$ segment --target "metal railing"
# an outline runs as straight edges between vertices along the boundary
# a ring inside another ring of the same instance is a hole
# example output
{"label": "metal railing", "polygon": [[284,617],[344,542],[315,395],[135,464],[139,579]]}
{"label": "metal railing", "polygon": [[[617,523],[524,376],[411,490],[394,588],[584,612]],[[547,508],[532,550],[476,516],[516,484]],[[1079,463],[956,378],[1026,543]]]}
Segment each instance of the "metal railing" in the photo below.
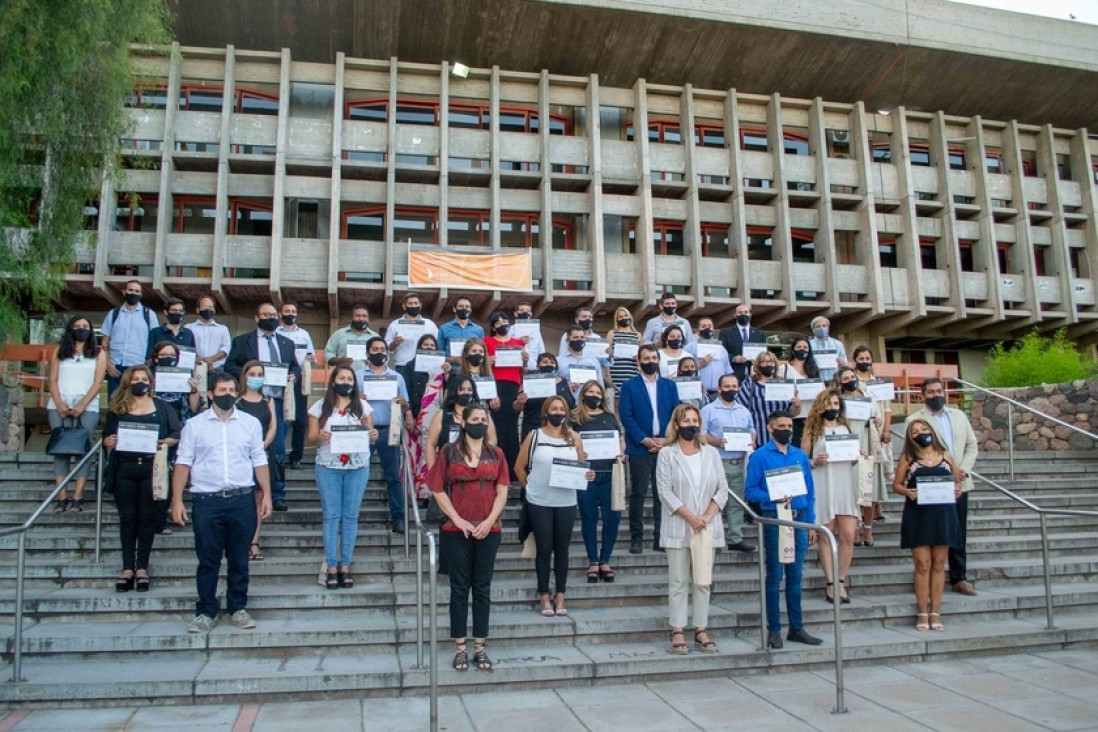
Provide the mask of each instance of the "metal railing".
{"label": "metal railing", "polygon": [[101,532],[100,519],[101,519],[103,462],[101,453],[103,440],[100,438],[31,515],[21,525],[0,530],[0,538],[18,534],[15,609],[14,615],[12,679],[14,683],[25,681],[21,675],[25,577],[26,571],[26,533],[57,497],[76,478],[76,474],[95,456],[100,455],[97,465],[96,481],[97,503],[96,540],[96,561],[99,561],[99,544]]}
{"label": "metal railing", "polygon": [[[727,495],[737,502],[746,513],[757,523],[791,528],[817,531],[828,541],[831,551],[833,577],[838,579],[840,575],[839,562],[838,541],[834,535],[825,525],[800,522],[762,516],[757,513],[742,499],[730,490]],[[846,714],[843,670],[843,656],[841,614],[841,604],[837,594],[833,603],[834,625],[836,704],[832,714]],[[760,582],[760,651],[768,651],[766,583],[766,555],[764,533],[760,528],[758,533],[759,541],[758,558]]]}

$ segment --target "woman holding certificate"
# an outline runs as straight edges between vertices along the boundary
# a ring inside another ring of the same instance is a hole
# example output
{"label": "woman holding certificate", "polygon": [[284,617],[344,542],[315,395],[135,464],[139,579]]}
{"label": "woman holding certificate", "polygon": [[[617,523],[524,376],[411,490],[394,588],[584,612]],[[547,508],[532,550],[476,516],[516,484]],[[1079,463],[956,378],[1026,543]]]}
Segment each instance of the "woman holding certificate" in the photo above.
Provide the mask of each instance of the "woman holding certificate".
{"label": "woman holding certificate", "polygon": [[[476,384],[470,375],[460,373],[450,378],[448,382],[442,408],[436,411],[431,421],[426,438],[425,462],[429,470],[435,464],[439,451],[444,445],[454,442],[458,439],[463,421],[463,414],[466,406],[479,401]],[[492,445],[496,444],[495,424],[490,421],[486,438],[487,442]]]}
{"label": "woman holding certificate", "polygon": [[961,533],[955,501],[961,493],[962,476],[945,446],[927,422],[917,418],[909,424],[893,483],[893,491],[906,498],[901,521],[901,548],[911,549],[914,562],[914,582],[917,610],[916,630],[944,630],[940,615],[941,600],[945,582],[944,570],[949,548],[961,547]]}
{"label": "woman holding certificate", "polygon": [[712,573],[716,548],[725,546],[724,527],[720,517],[728,498],[728,486],[718,450],[706,443],[699,409],[689,402],[676,406],[668,426],[666,446],[659,451],[656,478],[663,515],[660,530],[660,546],[666,550],[668,562],[669,602],[672,654],[688,654],[684,630],[687,621],[688,589],[693,599],[694,647],[706,653],[715,653],[718,649],[707,633]]}
{"label": "woman holding certificate", "polygon": [[659,361],[659,367],[660,375],[667,378],[675,378],[678,374],[679,361],[685,356],[691,355],[684,348],[686,341],[683,328],[678,325],[670,325],[664,330],[660,340]]}
{"label": "woman holding certificate", "polygon": [[[567,381],[558,374],[558,360],[553,354],[547,352],[539,355],[537,360],[538,374],[525,373],[523,388],[519,393],[514,403],[515,409],[521,411],[521,439],[525,440],[528,434],[539,428],[541,421],[541,411],[546,399],[555,394],[565,399],[571,411],[575,406],[575,401]],[[546,382],[551,383],[553,392],[541,396],[543,390],[548,390]]]}
{"label": "woman holding certificate", "polygon": [[817,542],[817,549],[826,582],[825,595],[828,602],[835,603],[835,595],[832,589],[836,581],[839,586],[839,598],[843,604],[851,602],[844,583],[852,560],[854,539],[859,515],[857,469],[862,443],[859,435],[852,429],[845,416],[840,390],[831,387],[817,395],[807,418],[801,448],[810,457],[815,488],[815,508],[817,520],[829,528],[838,541],[839,577],[834,578],[831,549],[827,541]]}
{"label": "woman holding certificate", "polygon": [[425,439],[431,420],[438,409],[437,401],[442,391],[444,378],[442,369],[418,370],[416,366],[421,366],[418,354],[422,351],[438,351],[438,340],[436,336],[426,332],[418,341],[416,345],[417,356],[396,370],[404,379],[409,395],[409,403],[416,426],[408,432],[407,439],[408,453],[413,472],[417,498],[420,502],[421,507],[426,507],[430,491],[426,483],[427,469],[425,457]]}
{"label": "woman holding certificate", "polygon": [[324,397],[308,410],[307,442],[317,446],[315,474],[323,513],[323,539],[327,569],[326,589],[353,588],[354,582],[350,569],[358,528],[358,516],[369,475],[370,445],[379,436],[372,423],[372,410],[366,400],[361,397],[355,372],[347,365],[333,367]]}
{"label": "woman holding certificate", "polygon": [[199,385],[189,369],[176,368],[179,361],[179,350],[176,344],[170,341],[160,341],[153,346],[149,362],[154,378],[154,392],[157,398],[169,405],[176,411],[176,415],[181,424],[200,411],[200,402]]}
{"label": "woman holding certificate", "polygon": [[[874,395],[881,418],[880,440],[877,451],[877,461],[875,473],[875,494],[873,506],[863,510],[863,537],[867,542],[872,541],[872,523],[876,521],[884,521],[883,505],[894,476],[893,470],[895,463],[893,457],[891,425],[892,421],[892,399]],[[880,383],[874,373],[874,360],[873,353],[869,346],[863,344],[856,347],[853,352],[853,358],[861,390],[867,395],[872,395],[870,382]]]}
{"label": "woman holding certificate", "polygon": [[[580,461],[585,460],[581,439],[567,423],[568,405],[562,397],[548,397],[542,407],[542,426],[528,435],[522,445],[516,464],[516,477],[526,488],[527,511],[534,535],[537,552],[535,563],[541,615],[548,617],[567,615],[565,600],[568,566],[568,555],[577,507],[577,487],[594,480],[595,474]],[[556,593],[552,605],[549,599],[549,572],[551,562],[554,570]]]}
{"label": "woman holding certificate", "polygon": [[[249,361],[242,368],[236,405],[241,411],[255,418],[260,422],[263,445],[268,452],[268,465],[273,470],[276,463],[269,451],[276,434],[276,424],[274,408],[274,401],[263,393],[264,379],[264,366],[258,361]],[[262,490],[257,488],[255,495],[257,506],[257,518],[256,531],[249,549],[249,560],[260,561],[265,559],[260,550],[259,539],[262,521],[261,515]]]}
{"label": "woman holding certificate", "polygon": [[628,309],[623,307],[618,307],[614,314],[614,326],[607,334],[607,339],[611,350],[610,373],[612,382],[615,390],[619,390],[623,383],[639,373],[636,357],[640,342],[640,333],[634,328],[632,315]]}
{"label": "woman holding certificate", "polygon": [[[776,373],[777,378],[793,381],[800,380],[815,380],[820,379],[820,371],[813,355],[810,340],[803,337],[799,337],[791,343],[790,359],[779,367]],[[794,433],[793,441],[800,446],[808,412],[814,400],[806,397],[801,399],[801,411],[794,410]]]}
{"label": "woman holding certificate", "polygon": [[778,366],[777,360],[773,353],[766,351],[754,358],[750,377],[742,384],[736,400],[748,409],[751,415],[757,442],[756,450],[770,441],[770,435],[767,429],[769,414],[779,410],[796,412],[800,410],[800,400],[796,396],[791,400],[768,400],[766,394],[767,380],[774,377]]}
{"label": "woman holding certificate", "polygon": [[115,584],[116,592],[126,592],[135,587],[139,593],[150,589],[148,566],[157,521],[153,489],[153,474],[158,450],[178,444],[181,426],[173,409],[152,396],[153,374],[145,365],[136,365],[127,369],[122,375],[119,387],[111,397],[104,432],[104,446],[110,451],[113,470],[113,492],[118,513],[123,565],[123,570]]}
{"label": "woman holding certificate", "polygon": [[877,461],[879,457],[880,431],[884,424],[878,405],[864,389],[853,368],[840,366],[834,378],[834,386],[841,391],[847,420],[854,432],[859,435],[861,442],[861,451],[865,459],[859,464],[858,487],[858,500],[861,513],[862,535],[855,541],[854,546],[875,546],[872,530],[872,512],[876,494]]}
{"label": "woman holding certificate", "polygon": [[519,412],[515,409],[514,404],[522,385],[522,378],[528,356],[523,340],[509,336],[510,320],[506,313],[496,310],[489,318],[489,335],[485,342],[497,390],[499,406],[492,414],[500,447],[506,456],[509,469],[512,474],[519,447],[519,433],[518,428]]}

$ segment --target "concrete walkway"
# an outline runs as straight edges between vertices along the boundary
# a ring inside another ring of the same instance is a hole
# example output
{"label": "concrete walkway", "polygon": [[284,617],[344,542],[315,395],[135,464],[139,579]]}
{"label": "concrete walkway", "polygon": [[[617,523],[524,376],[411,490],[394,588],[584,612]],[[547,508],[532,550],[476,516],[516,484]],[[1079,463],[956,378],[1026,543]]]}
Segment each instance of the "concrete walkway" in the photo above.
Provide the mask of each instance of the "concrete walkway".
{"label": "concrete walkway", "polygon": [[[832,672],[805,672],[553,690],[509,691],[441,697],[440,728],[450,731],[519,729],[524,732],[586,730],[729,730],[776,731],[857,729],[918,730],[1089,730],[1098,729],[1098,652],[1086,649],[927,663],[849,668],[845,672],[847,715],[831,715],[835,699]],[[0,711],[0,732],[38,730],[224,730],[234,732],[291,732],[322,727],[327,732],[428,729],[428,702],[424,697],[310,702],[91,709]]]}

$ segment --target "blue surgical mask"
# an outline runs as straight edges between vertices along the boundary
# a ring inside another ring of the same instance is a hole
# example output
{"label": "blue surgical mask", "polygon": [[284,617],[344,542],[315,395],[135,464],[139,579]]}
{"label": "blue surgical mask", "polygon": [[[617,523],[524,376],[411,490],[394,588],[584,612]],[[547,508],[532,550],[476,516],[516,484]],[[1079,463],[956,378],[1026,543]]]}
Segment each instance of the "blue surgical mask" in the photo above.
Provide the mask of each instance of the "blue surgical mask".
{"label": "blue surgical mask", "polygon": [[813,328],[813,334],[817,339],[822,340],[828,337],[829,330],[826,328]]}
{"label": "blue surgical mask", "polygon": [[257,391],[261,389],[264,385],[265,381],[263,377],[248,377],[246,380],[246,385],[250,390]]}

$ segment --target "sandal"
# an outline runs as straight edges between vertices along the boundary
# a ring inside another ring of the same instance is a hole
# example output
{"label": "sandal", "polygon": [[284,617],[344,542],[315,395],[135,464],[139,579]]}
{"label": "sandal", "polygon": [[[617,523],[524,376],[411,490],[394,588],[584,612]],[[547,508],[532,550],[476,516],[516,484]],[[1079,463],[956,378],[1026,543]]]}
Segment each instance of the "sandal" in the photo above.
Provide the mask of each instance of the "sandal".
{"label": "sandal", "polygon": [[165,527],[157,530],[156,533],[162,536],[167,536],[172,535],[173,531],[169,528]]}
{"label": "sandal", "polygon": [[325,585],[327,590],[333,590],[340,587],[340,581],[336,571],[328,571]]}
{"label": "sandal", "polygon": [[[671,653],[678,655],[684,655],[688,654],[689,650],[688,646],[685,641],[685,635],[683,629],[673,630],[671,632]],[[676,642],[675,640],[676,636],[682,638],[682,642]]]}
{"label": "sandal", "polygon": [[599,566],[596,562],[589,565],[587,573],[587,582],[593,584],[598,582],[600,577]]}
{"label": "sandal", "polygon": [[[695,648],[706,653],[717,653],[716,643],[709,639],[707,631],[705,628],[701,628],[694,631],[694,642]],[[704,634],[706,640],[702,641],[701,638]]]}
{"label": "sandal", "polygon": [[464,671],[468,670],[468,655],[466,649],[466,643],[457,643],[456,646],[457,651],[453,660],[452,666],[455,670]]}
{"label": "sandal", "polygon": [[869,547],[876,545],[873,539],[872,528],[871,526],[866,526],[863,530],[863,539],[859,544]]}
{"label": "sandal", "polygon": [[117,579],[115,585],[117,593],[124,593],[133,589],[135,582],[135,576],[131,573],[128,577],[124,573],[132,570],[124,570],[123,574]]}
{"label": "sandal", "polygon": [[151,580],[146,571],[147,574],[135,576],[136,591],[140,593],[148,592],[151,586]]}
{"label": "sandal", "polygon": [[554,599],[555,616],[567,616],[568,612],[564,607],[565,597],[563,593],[558,592]]}
{"label": "sandal", "polygon": [[474,650],[473,661],[479,670],[492,671],[493,665],[485,650],[485,641],[474,641]]}
{"label": "sandal", "polygon": [[547,617],[555,617],[555,612],[548,598],[548,595],[544,595],[540,607],[540,615]]}
{"label": "sandal", "polygon": [[67,511],[70,503],[68,499],[63,499],[59,498],[56,502],[53,512],[57,514],[63,513]]}
{"label": "sandal", "polygon": [[259,542],[252,542],[249,548],[249,560],[260,561],[264,560],[264,556],[259,549]]}
{"label": "sandal", "polygon": [[[608,564],[600,565],[599,575],[603,582],[608,583],[613,583],[615,579],[615,574]],[[605,567],[607,569],[602,569],[601,567]]]}
{"label": "sandal", "polygon": [[348,566],[345,570],[339,571],[337,575],[340,587],[349,589],[354,587],[354,579]]}
{"label": "sandal", "polygon": [[915,627],[916,631],[928,631],[930,628],[929,622],[926,620],[921,620],[928,618],[928,613],[917,613],[917,621]]}
{"label": "sandal", "polygon": [[930,629],[936,631],[943,631],[945,630],[944,626],[941,622],[940,613],[934,612],[936,613],[929,613],[929,618],[938,618],[937,622],[933,620],[930,623]]}
{"label": "sandal", "polygon": [[833,582],[827,582],[825,586],[825,601],[831,604],[834,604],[835,600],[833,592],[828,590],[833,586]]}
{"label": "sandal", "polygon": [[83,499],[74,499],[69,502],[69,512],[78,513],[83,511],[82,504],[83,506]]}
{"label": "sandal", "polygon": [[839,583],[841,587],[842,593],[840,596],[840,602],[843,604],[849,604],[852,602],[851,598],[847,592],[844,579],[840,579]]}

